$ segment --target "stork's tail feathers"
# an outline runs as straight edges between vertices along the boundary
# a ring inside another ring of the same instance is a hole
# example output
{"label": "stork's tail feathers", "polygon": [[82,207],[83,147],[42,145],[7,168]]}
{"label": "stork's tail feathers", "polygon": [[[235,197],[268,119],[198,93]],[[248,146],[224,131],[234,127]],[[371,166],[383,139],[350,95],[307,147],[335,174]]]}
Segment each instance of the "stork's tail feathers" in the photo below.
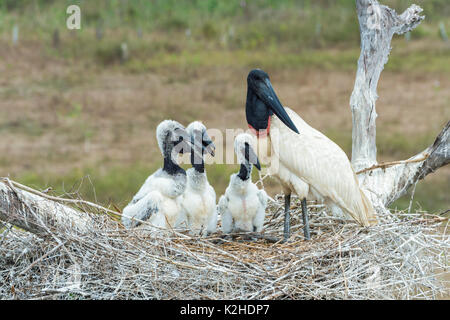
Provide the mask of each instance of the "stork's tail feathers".
{"label": "stork's tail feathers", "polygon": [[[358,180],[354,172],[354,177],[356,185],[354,191],[355,196],[353,199],[353,204],[350,208],[344,207],[351,217],[361,225],[365,227],[376,225],[378,223],[377,218],[376,212],[371,202],[365,194],[363,190],[360,188]],[[360,198],[357,196],[359,191]]]}
{"label": "stork's tail feathers", "polygon": [[376,213],[371,202],[360,188],[357,186],[355,191],[354,196],[351,202],[344,202],[342,198],[337,198],[336,204],[350,217],[360,224],[362,226],[367,227],[378,224],[377,223]]}
{"label": "stork's tail feathers", "polygon": [[361,221],[359,221],[362,225],[367,227],[368,226],[376,225],[378,223],[375,210],[371,202],[360,188],[361,197],[363,206],[361,214]]}

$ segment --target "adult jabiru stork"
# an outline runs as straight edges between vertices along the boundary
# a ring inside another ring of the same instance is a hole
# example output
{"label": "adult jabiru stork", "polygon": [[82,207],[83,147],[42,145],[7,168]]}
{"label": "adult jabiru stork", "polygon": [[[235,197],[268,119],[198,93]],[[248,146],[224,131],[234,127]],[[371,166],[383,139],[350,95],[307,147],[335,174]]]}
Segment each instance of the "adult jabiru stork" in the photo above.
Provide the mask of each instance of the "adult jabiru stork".
{"label": "adult jabiru stork", "polygon": [[260,161],[270,164],[269,174],[277,178],[281,184],[285,195],[285,213],[284,236],[286,242],[290,235],[290,207],[291,193],[295,193],[302,201],[302,209],[304,224],[304,234],[306,239],[310,239],[308,218],[306,202],[306,197],[324,202],[334,214],[343,213],[351,217],[363,226],[368,226],[376,223],[376,214],[371,203],[360,188],[356,175],[346,154],[339,146],[323,134],[310,126],[297,114],[293,110],[283,107],[274,90],[267,73],[258,69],[250,71],[247,80],[246,120],[251,130],[258,138],[258,150]]}

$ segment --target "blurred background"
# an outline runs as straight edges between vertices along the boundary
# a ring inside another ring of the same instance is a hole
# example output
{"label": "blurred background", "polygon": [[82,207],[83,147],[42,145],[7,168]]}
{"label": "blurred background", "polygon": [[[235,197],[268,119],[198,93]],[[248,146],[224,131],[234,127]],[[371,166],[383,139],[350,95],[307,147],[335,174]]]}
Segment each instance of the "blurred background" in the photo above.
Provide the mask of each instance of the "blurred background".
{"label": "blurred background", "polygon": [[[346,0],[152,0],[98,0],[94,1],[36,0],[0,0],[0,174],[41,190],[52,187],[55,195],[70,193],[109,206],[124,207],[149,175],[163,164],[155,138],[155,128],[163,119],[174,119],[186,125],[193,120],[202,120],[208,128],[246,128],[245,113],[246,77],[250,69],[258,67],[267,71],[282,103],[292,108],[307,122],[327,135],[351,155],[351,116],[349,100],[353,87],[359,51],[359,28],[354,1]],[[377,126],[378,161],[406,159],[428,147],[450,117],[450,47],[448,39],[450,20],[450,4],[448,0],[384,0],[380,1],[402,13],[413,2],[424,8],[425,21],[411,33],[394,37],[390,59],[380,79]],[[412,209],[441,212],[450,208],[450,168],[446,166],[417,184]],[[208,178],[220,197],[228,183],[230,174],[238,170],[238,165],[211,165],[207,167]],[[81,9],[81,30],[67,30],[67,6],[77,4]],[[265,180],[265,187],[272,196],[282,190],[274,180]],[[410,203],[410,193],[392,205],[399,209],[407,209]]]}

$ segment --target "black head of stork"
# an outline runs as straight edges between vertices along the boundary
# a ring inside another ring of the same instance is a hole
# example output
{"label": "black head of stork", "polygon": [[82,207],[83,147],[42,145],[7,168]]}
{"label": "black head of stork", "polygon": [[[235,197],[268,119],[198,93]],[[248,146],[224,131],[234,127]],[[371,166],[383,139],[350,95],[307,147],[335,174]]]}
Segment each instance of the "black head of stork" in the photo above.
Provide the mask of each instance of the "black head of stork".
{"label": "black head of stork", "polygon": [[267,73],[259,69],[255,69],[249,72],[247,79],[248,89],[247,93],[246,110],[246,116],[249,127],[258,132],[270,129],[270,117],[274,114],[288,127],[295,132],[299,133],[297,128],[288,115],[278,98],[273,88]]}

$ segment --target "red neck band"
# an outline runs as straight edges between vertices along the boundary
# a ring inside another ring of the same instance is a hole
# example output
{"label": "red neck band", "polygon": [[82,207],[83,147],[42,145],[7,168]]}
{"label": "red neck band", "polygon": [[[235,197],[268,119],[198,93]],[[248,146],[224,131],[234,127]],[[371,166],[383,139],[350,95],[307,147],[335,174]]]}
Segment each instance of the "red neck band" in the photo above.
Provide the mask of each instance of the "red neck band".
{"label": "red neck band", "polygon": [[254,128],[249,124],[248,125],[252,132],[253,133],[255,134],[257,138],[264,137],[265,137],[269,134],[270,130],[271,121],[271,117],[269,117],[268,120],[268,124],[266,129],[264,130],[257,130]]}

